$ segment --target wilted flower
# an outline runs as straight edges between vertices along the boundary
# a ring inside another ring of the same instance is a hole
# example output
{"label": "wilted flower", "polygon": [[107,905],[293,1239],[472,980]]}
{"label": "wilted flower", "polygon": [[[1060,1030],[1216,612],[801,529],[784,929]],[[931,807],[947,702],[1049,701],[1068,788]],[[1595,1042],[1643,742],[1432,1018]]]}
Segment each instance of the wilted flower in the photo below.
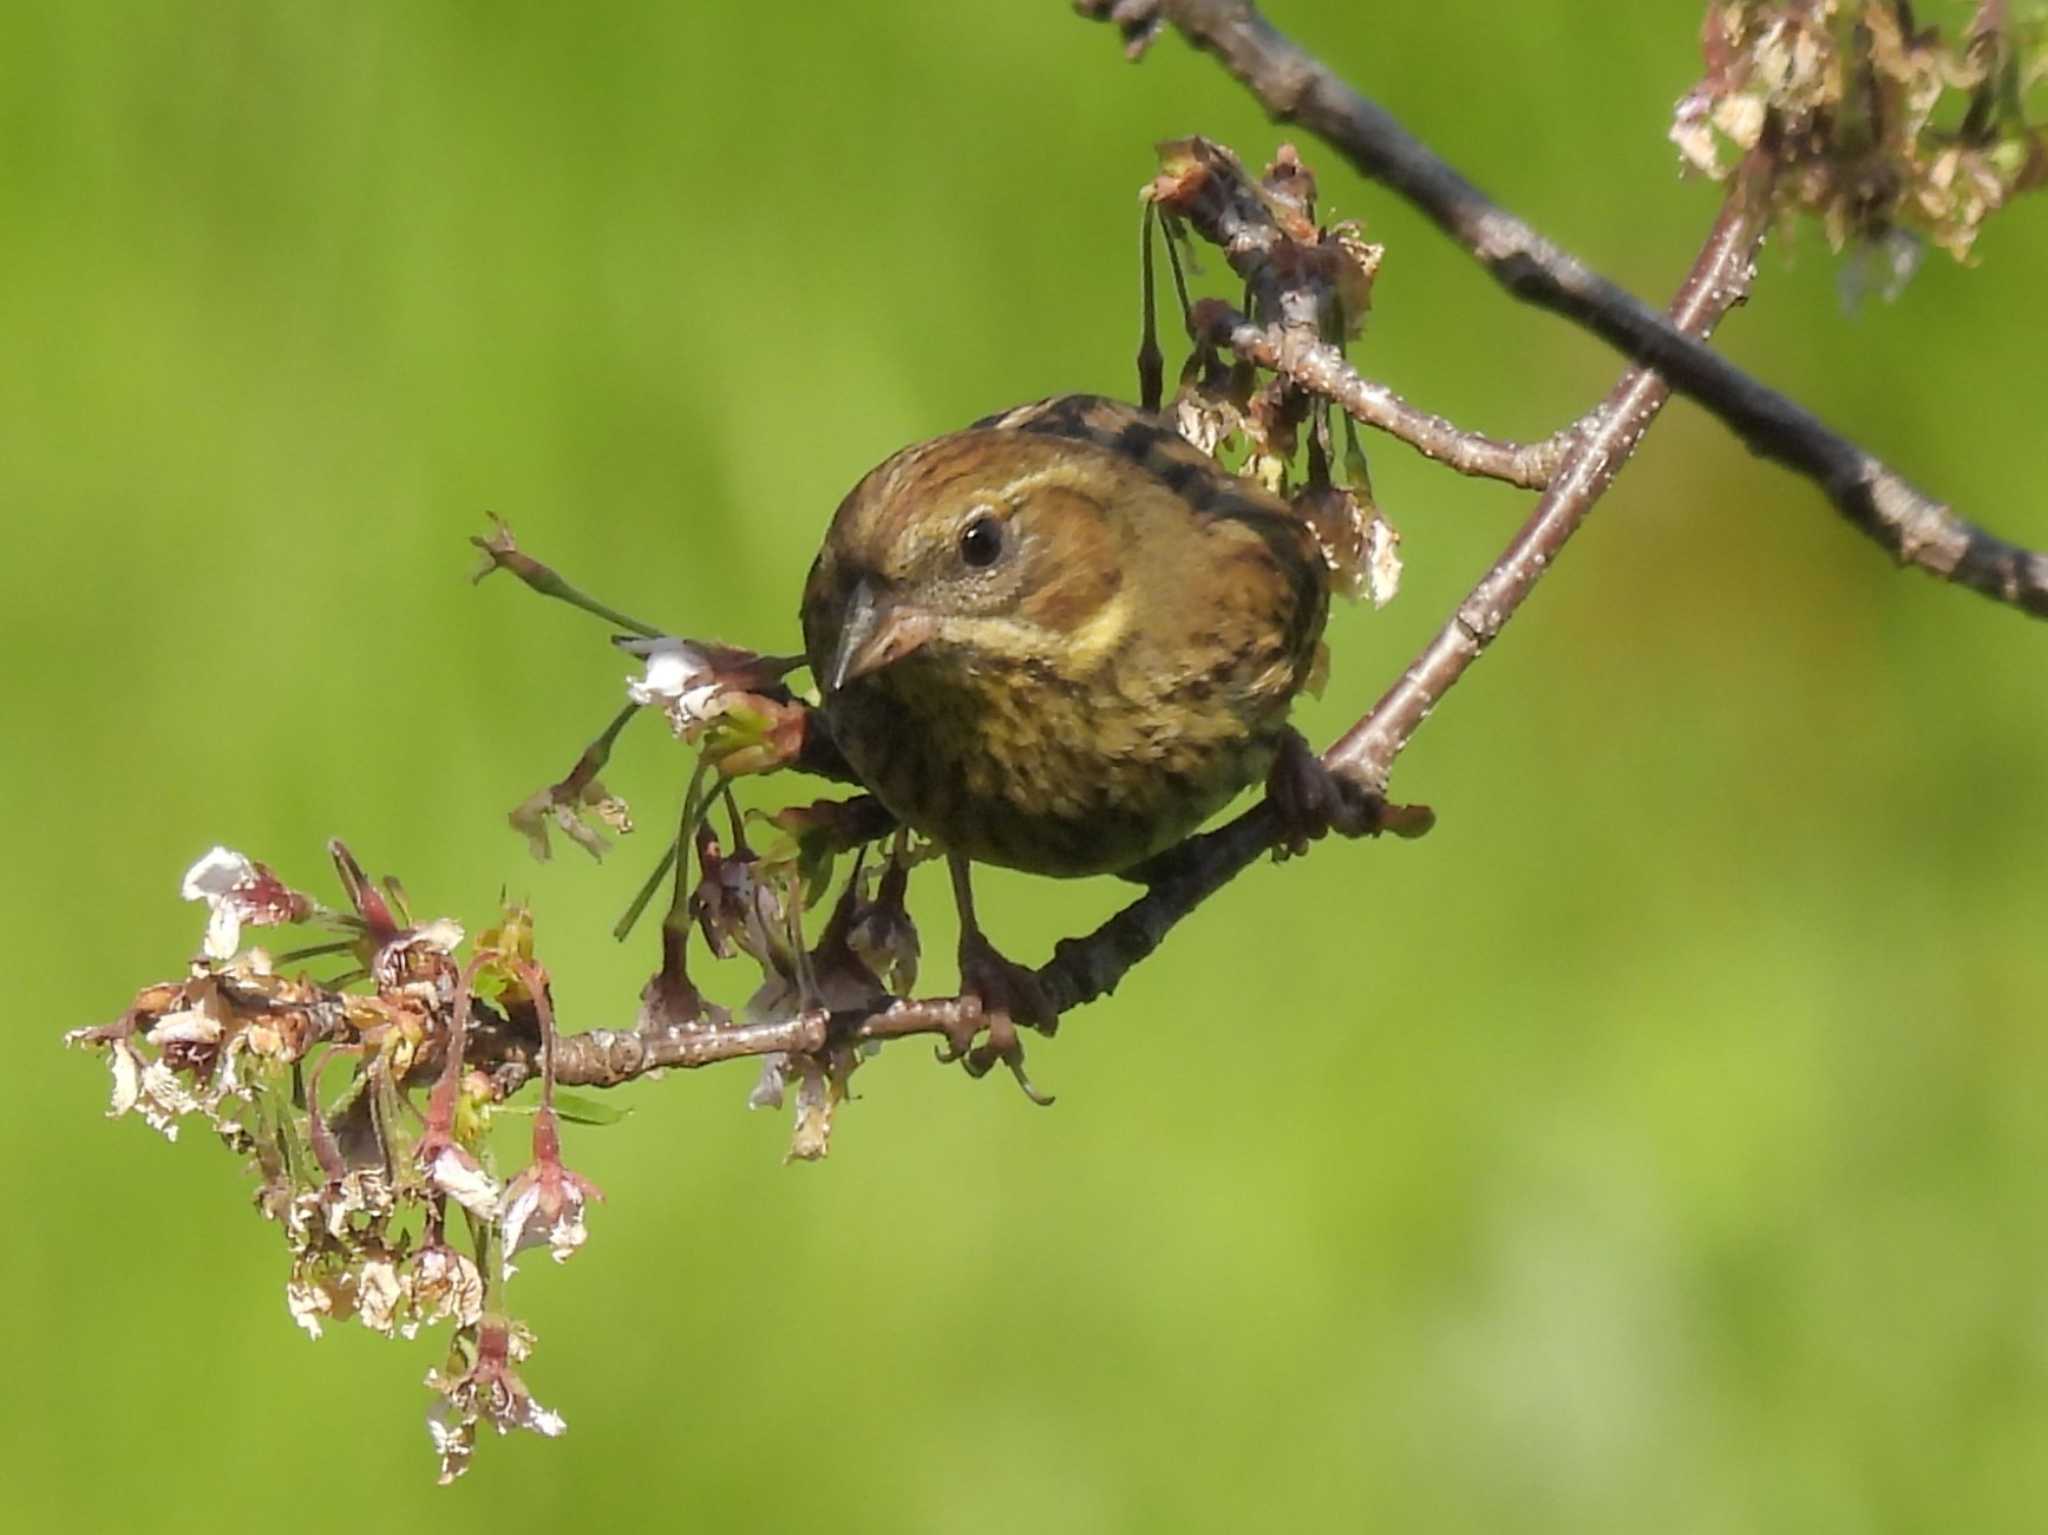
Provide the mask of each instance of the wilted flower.
{"label": "wilted flower", "polygon": [[364,1260],[356,1271],[357,1313],[362,1325],[387,1338],[393,1336],[406,1300],[406,1289],[394,1257],[387,1251]]}
{"label": "wilted flower", "polygon": [[724,854],[716,836],[706,826],[698,831],[696,846],[700,875],[688,898],[687,909],[698,923],[713,958],[729,957],[735,944],[752,950],[752,926],[759,916],[750,916],[756,899],[755,858],[749,851],[738,850],[731,856]]}
{"label": "wilted flower", "polygon": [[782,1108],[788,1083],[794,1077],[796,1088],[790,1147],[785,1160],[817,1161],[827,1155],[836,1106],[848,1096],[848,1079],[861,1062],[861,1054],[851,1048],[837,1047],[818,1055],[779,1051],[763,1058],[759,1080],[746,1099],[750,1109]]}
{"label": "wilted flower", "polygon": [[[199,1100],[184,1088],[170,1068],[159,1059],[141,1065],[134,1092],[126,1106],[139,1112],[147,1123],[170,1140],[175,1140],[178,1132],[177,1119],[200,1109]],[[116,1105],[111,1112],[115,1114],[126,1111],[119,1101],[121,1093],[119,1068],[117,1068]]]}
{"label": "wilted flower", "polygon": [[643,676],[628,680],[626,689],[629,700],[643,707],[658,707],[666,714],[677,736],[716,717],[723,688],[708,655],[687,641],[668,636],[635,644],[633,651],[644,659]]}
{"label": "wilted flower", "polygon": [[1375,607],[1383,606],[1397,591],[1401,567],[1396,547],[1399,535],[1371,503],[1348,487],[1327,482],[1307,486],[1296,495],[1293,503],[1310,527],[1331,573],[1333,590],[1352,599],[1369,594]]}
{"label": "wilted flower", "polygon": [[443,918],[405,929],[378,947],[371,961],[370,973],[381,993],[424,982],[444,992],[452,988],[456,972],[450,957],[465,939],[465,929],[452,919]]}
{"label": "wilted flower", "polygon": [[880,979],[898,996],[908,995],[914,988],[920,959],[920,940],[906,903],[908,864],[904,857],[892,857],[880,876],[875,898],[857,903],[846,936],[847,945],[872,975]]}
{"label": "wilted flower", "polygon": [[622,836],[632,831],[631,815],[625,801],[610,793],[600,780],[593,778],[581,784],[566,783],[551,785],[540,790],[512,810],[508,816],[509,823],[526,838],[534,858],[544,862],[551,858],[550,827],[557,828],[591,855],[600,859],[612,844],[599,829],[600,825]]}
{"label": "wilted flower", "polygon": [[1934,27],[1915,27],[1907,6],[1867,0],[1714,0],[1702,34],[1707,74],[1678,104],[1670,134],[1687,165],[1717,178],[1729,174],[1723,146],[1742,154],[1767,143],[1776,165],[1772,194],[1780,210],[1815,214],[1834,249],[1872,241],[1884,249],[1880,286],[1894,291],[1914,266],[1900,242],[1905,229],[1966,259],[1983,221],[2018,193],[2048,181],[2048,141],[2025,113],[2025,96],[2044,64],[2038,20],[2016,20],[2005,3],[1982,3],[1960,39],[1950,43]]}
{"label": "wilted flower", "polygon": [[181,881],[181,894],[187,901],[206,901],[210,910],[203,951],[212,960],[226,960],[237,952],[242,924],[271,925],[304,921],[316,909],[310,899],[289,889],[266,867],[231,849],[216,845],[189,868]]}
{"label": "wilted flower", "polygon": [[1201,383],[1190,383],[1183,386],[1172,403],[1174,424],[1179,436],[1204,453],[1213,456],[1243,430],[1243,418],[1237,403],[1226,393]]}
{"label": "wilted flower", "polygon": [[804,1056],[796,1060],[799,1072],[789,1157],[794,1160],[818,1161],[827,1155],[834,1109],[844,1092],[843,1076],[828,1072],[814,1057]]}
{"label": "wilted flower", "polygon": [[341,1282],[341,1274],[329,1257],[323,1256],[295,1264],[285,1289],[288,1310],[294,1322],[316,1340],[323,1335],[323,1320],[345,1318],[349,1313],[349,1297]]}
{"label": "wilted flower", "polygon": [[407,1279],[409,1309],[398,1324],[401,1334],[409,1340],[421,1329],[451,1319],[461,1328],[473,1327],[481,1318],[484,1299],[483,1277],[474,1260],[436,1239],[415,1252]]}
{"label": "wilted flower", "polygon": [[802,661],[801,657],[771,657],[740,649],[663,636],[621,641],[621,648],[644,659],[643,675],[627,681],[627,695],[634,704],[661,708],[677,738],[701,745],[704,762],[717,764],[728,777],[771,770],[793,761],[801,751],[807,711],[790,697],[779,680]]}
{"label": "wilted flower", "polygon": [[435,1143],[422,1142],[428,1177],[433,1187],[481,1219],[492,1219],[498,1210],[501,1194],[499,1186],[472,1153],[450,1139]]}
{"label": "wilted flower", "polygon": [[783,1105],[787,1077],[791,1068],[792,1058],[788,1053],[779,1051],[763,1056],[756,1084],[750,1092],[746,1101],[749,1109],[779,1109]]}
{"label": "wilted flower", "polygon": [[660,1032],[721,1027],[730,1021],[730,1011],[706,998],[693,983],[687,971],[687,929],[665,924],[662,933],[662,965],[641,989],[635,1027],[645,1032]]}
{"label": "wilted flower", "polygon": [[[430,1371],[425,1383],[443,1398],[429,1411],[428,1428],[441,1462],[440,1482],[445,1486],[468,1468],[479,1423],[487,1421],[502,1435],[521,1428],[554,1438],[567,1430],[563,1417],[537,1404],[512,1366],[531,1355],[532,1336],[523,1327],[497,1317],[481,1322],[470,1339],[459,1336],[449,1369]],[[466,1342],[472,1356],[465,1368],[462,1356]]]}
{"label": "wilted flower", "polygon": [[514,1271],[513,1256],[527,1247],[548,1245],[556,1262],[565,1262],[586,1240],[583,1213],[586,1201],[604,1199],[601,1189],[561,1164],[558,1126],[553,1109],[543,1106],[536,1115],[533,1138],[533,1160],[504,1190],[501,1220],[504,1275],[509,1278]]}

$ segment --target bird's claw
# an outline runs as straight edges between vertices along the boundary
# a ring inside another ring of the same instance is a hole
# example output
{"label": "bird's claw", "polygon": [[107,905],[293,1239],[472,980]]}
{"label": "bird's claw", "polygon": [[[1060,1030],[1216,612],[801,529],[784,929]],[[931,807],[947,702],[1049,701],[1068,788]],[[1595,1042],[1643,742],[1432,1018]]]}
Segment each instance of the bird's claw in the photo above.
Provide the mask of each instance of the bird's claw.
{"label": "bird's claw", "polygon": [[1033,972],[1006,959],[977,934],[962,940],[960,955],[961,983],[960,1007],[947,1034],[947,1044],[935,1052],[941,1063],[960,1063],[969,1076],[979,1079],[1000,1063],[1009,1069],[1025,1094],[1035,1105],[1050,1106],[1055,1099],[1037,1089],[1024,1068],[1024,1050],[1018,1032],[1019,1023],[1051,1033],[1058,1016]]}
{"label": "bird's claw", "polygon": [[1055,1098],[1036,1089],[1025,1069],[1023,1047],[1008,1013],[986,1009],[980,998],[969,994],[956,998],[947,1029],[947,1044],[934,1048],[935,1059],[942,1064],[960,1063],[969,1077],[979,1079],[1000,1063],[1008,1067],[1026,1096],[1036,1105],[1050,1107]]}
{"label": "bird's claw", "polygon": [[1037,1106],[1050,1107],[1055,1098],[1036,1089],[1025,1068],[1023,1047],[1015,1026],[1008,1014],[1001,1012],[984,1012],[983,1017],[983,1038],[955,1056],[971,1078],[980,1079],[999,1063],[1008,1067],[1024,1094]]}
{"label": "bird's claw", "polygon": [[1422,836],[1434,825],[1434,812],[1427,806],[1394,804],[1356,779],[1330,769],[1298,733],[1289,731],[1268,775],[1266,791],[1282,824],[1275,855],[1284,858],[1307,852],[1309,844],[1333,831],[1347,837],[1377,836],[1384,831],[1407,839]]}
{"label": "bird's claw", "polygon": [[978,999],[985,1014],[998,1016],[1051,1034],[1057,1023],[1057,1011],[1035,972],[1004,957],[976,930],[962,936],[958,952],[962,995]]}

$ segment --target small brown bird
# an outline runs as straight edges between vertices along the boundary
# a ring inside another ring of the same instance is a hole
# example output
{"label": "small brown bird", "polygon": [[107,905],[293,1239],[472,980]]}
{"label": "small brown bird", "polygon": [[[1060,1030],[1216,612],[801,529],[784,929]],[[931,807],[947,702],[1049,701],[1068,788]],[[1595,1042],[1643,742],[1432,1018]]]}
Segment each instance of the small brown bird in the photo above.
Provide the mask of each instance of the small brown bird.
{"label": "small brown bird", "polygon": [[1025,972],[996,956],[975,925],[965,866],[970,859],[1057,877],[1128,871],[1178,842],[1243,788],[1266,775],[1289,740],[1287,710],[1315,667],[1330,598],[1327,566],[1307,524],[1283,502],[1219,466],[1155,416],[1104,398],[1071,395],[1022,406],[897,453],[863,478],[840,504],[806,584],[800,621],[831,737],[888,811],[948,850],[961,909],[963,990],[1027,1023],[1051,1021]]}

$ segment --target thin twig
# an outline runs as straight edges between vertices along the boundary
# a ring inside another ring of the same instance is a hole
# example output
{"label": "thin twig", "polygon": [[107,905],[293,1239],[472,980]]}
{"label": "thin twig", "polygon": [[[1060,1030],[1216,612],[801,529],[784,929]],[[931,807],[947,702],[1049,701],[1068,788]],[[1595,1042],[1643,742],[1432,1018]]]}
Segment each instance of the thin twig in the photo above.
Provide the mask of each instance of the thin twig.
{"label": "thin twig", "polygon": [[643,638],[660,638],[663,631],[606,605],[570,584],[557,571],[520,550],[508,525],[494,516],[491,534],[471,537],[471,543],[486,556],[472,579],[479,582],[495,570],[504,569],[533,590],[591,614]]}
{"label": "thin twig", "polygon": [[2048,555],[2011,544],[1961,518],[1800,405],[1763,385],[1488,198],[1386,112],[1265,21],[1248,0],[1074,0],[1080,13],[1115,22],[1134,46],[1149,38],[1164,18],[1198,48],[1213,53],[1277,120],[1300,123],[1340,151],[1358,171],[1398,192],[1477,260],[1513,295],[1575,321],[1718,416],[1751,450],[1815,481],[1846,519],[1899,560],[2039,617],[2048,617]]}
{"label": "thin twig", "polygon": [[1357,422],[1389,434],[1433,460],[1466,475],[1496,479],[1527,489],[1543,489],[1587,423],[1579,423],[1534,443],[1517,443],[1462,430],[1445,418],[1416,407],[1385,386],[1359,375],[1335,345],[1282,335],[1274,328],[1258,326],[1231,307],[1210,301],[1196,309],[1210,343],[1226,347],[1242,359],[1291,379],[1309,392],[1335,403]]}

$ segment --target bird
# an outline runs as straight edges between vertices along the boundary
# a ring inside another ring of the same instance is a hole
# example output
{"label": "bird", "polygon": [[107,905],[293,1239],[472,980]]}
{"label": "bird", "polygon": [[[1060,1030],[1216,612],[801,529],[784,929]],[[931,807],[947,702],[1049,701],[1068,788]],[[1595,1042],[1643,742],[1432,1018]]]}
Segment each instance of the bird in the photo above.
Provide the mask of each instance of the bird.
{"label": "bird", "polygon": [[1320,766],[1286,722],[1291,704],[1318,670],[1332,584],[1326,562],[1307,520],[1276,495],[1227,469],[1181,437],[1163,417],[1105,397],[1072,393],[1021,405],[895,453],[863,477],[838,505],[805,584],[799,619],[827,733],[861,782],[896,819],[945,850],[960,911],[962,990],[1022,1023],[1050,1026],[1050,1006],[1031,974],[995,952],[975,920],[969,866],[977,862],[1054,877],[1142,873],[1241,791],[1288,763],[1296,779]]}

